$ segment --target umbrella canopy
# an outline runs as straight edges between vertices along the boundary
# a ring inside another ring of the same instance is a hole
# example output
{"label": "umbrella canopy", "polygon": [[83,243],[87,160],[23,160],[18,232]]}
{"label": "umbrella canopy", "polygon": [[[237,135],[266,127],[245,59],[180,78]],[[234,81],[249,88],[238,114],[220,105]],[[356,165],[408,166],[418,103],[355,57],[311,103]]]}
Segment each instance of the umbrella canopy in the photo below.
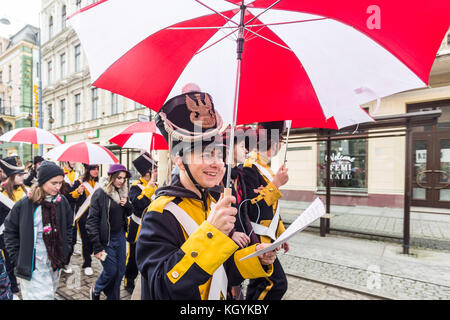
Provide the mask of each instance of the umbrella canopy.
{"label": "umbrella canopy", "polygon": [[[233,105],[239,105],[236,124],[283,120],[303,120],[310,126],[319,126],[332,117],[337,128],[373,120],[359,106],[375,99],[403,91],[426,86],[430,70],[437,51],[449,25],[450,15],[450,2],[446,0],[427,1],[353,0],[342,1],[328,0],[317,1],[313,0],[267,0],[245,1],[245,6],[241,8],[242,1],[197,0],[147,1],[104,0],[83,9],[69,20],[76,30],[88,59],[94,85],[128,97],[157,111],[167,99],[180,93],[184,83],[193,82],[212,95],[217,108],[226,122],[233,123]],[[241,31],[244,38],[241,69],[236,60],[236,37]]]}
{"label": "umbrella canopy", "polygon": [[80,162],[86,164],[112,164],[120,162],[109,150],[102,146],[95,144],[87,142],[73,142],[71,143],[66,143],[62,145],[58,146],[46,153],[43,157],[55,161],[67,161]]}
{"label": "umbrella canopy", "polygon": [[145,121],[141,122],[137,122],[130,125],[119,133],[110,139],[109,141],[118,145],[123,148],[134,148],[143,149],[148,151],[155,150],[167,150],[168,146],[164,138],[161,134],[159,130],[156,126],[155,122],[151,121]]}
{"label": "umbrella canopy", "polygon": [[64,143],[64,141],[56,135],[46,130],[38,128],[32,127],[26,128],[18,128],[7,132],[0,137],[0,141],[11,142],[24,142],[34,144],[59,145]]}

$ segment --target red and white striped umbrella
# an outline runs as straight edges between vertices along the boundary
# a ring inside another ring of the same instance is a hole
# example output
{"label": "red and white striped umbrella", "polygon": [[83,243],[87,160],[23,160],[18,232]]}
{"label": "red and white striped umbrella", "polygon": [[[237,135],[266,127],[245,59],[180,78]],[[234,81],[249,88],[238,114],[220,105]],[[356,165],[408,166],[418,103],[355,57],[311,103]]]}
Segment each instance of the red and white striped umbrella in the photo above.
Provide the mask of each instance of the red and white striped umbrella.
{"label": "red and white striped umbrella", "polygon": [[[307,124],[316,126],[333,117],[334,126],[338,128],[372,120],[359,106],[373,100],[403,91],[426,86],[436,53],[449,26],[450,16],[450,0],[319,0],[258,0],[254,1],[188,0],[155,1],[141,0],[102,0],[83,9],[69,19],[80,39],[89,62],[93,85],[122,95],[158,111],[165,101],[180,93],[184,84],[194,82],[213,96],[215,105],[225,122],[233,123],[233,111],[237,109],[237,124],[267,121],[304,119]],[[236,40],[243,45],[242,59],[236,59]]]}
{"label": "red and white striped umbrella", "polygon": [[141,149],[149,151],[154,150],[167,150],[168,148],[167,143],[156,126],[155,122],[151,121],[144,121],[142,122],[137,122],[132,124],[110,139],[109,141],[118,145],[123,148],[134,148]]}
{"label": "red and white striped umbrella", "polygon": [[120,162],[114,155],[113,153],[104,147],[100,145],[82,141],[84,142],[78,142],[66,143],[62,145],[58,146],[46,153],[43,157],[55,161],[69,161],[78,162],[86,164],[112,164]]}
{"label": "red and white striped umbrella", "polygon": [[30,127],[25,128],[18,128],[7,132],[0,137],[0,141],[11,142],[24,142],[33,144],[50,145],[59,145],[64,143],[64,141],[56,135],[46,130],[40,128]]}

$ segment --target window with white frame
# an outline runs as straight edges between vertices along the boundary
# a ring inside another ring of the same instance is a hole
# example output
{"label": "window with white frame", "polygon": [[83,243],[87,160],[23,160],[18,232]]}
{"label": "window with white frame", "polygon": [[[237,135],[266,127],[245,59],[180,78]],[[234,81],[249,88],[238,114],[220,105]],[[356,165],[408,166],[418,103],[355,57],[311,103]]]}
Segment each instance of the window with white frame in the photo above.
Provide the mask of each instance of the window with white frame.
{"label": "window with white frame", "polygon": [[62,29],[65,29],[66,27],[66,18],[67,14],[66,5],[63,5],[61,11],[61,25]]}
{"label": "window with white frame", "polygon": [[76,72],[80,71],[81,67],[81,48],[80,44],[79,44],[74,47],[74,71]]}
{"label": "window with white frame", "polygon": [[75,123],[77,123],[81,122],[81,94],[77,94],[74,96],[75,100]]}
{"label": "window with white frame", "polygon": [[53,16],[50,16],[49,19],[48,30],[48,34],[50,40],[53,36]]}
{"label": "window with white frame", "polygon": [[66,74],[66,55],[67,54],[64,53],[60,54],[60,77],[61,79],[65,78]]}
{"label": "window with white frame", "polygon": [[98,89],[96,88],[92,88],[91,90],[92,108],[92,119],[96,119],[98,116]]}
{"label": "window with white frame", "polygon": [[114,93],[111,93],[111,114],[117,114],[118,112],[118,95]]}
{"label": "window with white frame", "polygon": [[60,102],[60,126],[64,126],[65,125],[66,111],[66,101],[65,99],[61,99]]}
{"label": "window with white frame", "polygon": [[51,84],[53,79],[52,80],[53,66],[51,59],[49,62],[48,60],[47,69],[48,72],[47,77],[47,83],[50,84]]}

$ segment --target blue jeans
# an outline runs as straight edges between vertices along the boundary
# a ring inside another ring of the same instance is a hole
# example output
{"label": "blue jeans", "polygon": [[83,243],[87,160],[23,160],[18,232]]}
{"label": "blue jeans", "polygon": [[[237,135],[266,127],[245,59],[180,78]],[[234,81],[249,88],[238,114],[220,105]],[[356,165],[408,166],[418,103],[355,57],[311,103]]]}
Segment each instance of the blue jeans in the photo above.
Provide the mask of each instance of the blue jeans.
{"label": "blue jeans", "polygon": [[102,290],[107,297],[107,300],[120,300],[120,289],[121,281],[124,275],[126,267],[126,244],[125,231],[123,230],[110,236],[110,241],[105,250],[107,254],[106,260],[101,262],[103,267],[103,271],[97,280],[94,289],[95,293],[99,295]]}
{"label": "blue jeans", "polygon": [[13,299],[13,295],[11,291],[11,287],[10,282],[6,268],[5,260],[4,259],[2,253],[0,249],[0,300],[11,300]]}

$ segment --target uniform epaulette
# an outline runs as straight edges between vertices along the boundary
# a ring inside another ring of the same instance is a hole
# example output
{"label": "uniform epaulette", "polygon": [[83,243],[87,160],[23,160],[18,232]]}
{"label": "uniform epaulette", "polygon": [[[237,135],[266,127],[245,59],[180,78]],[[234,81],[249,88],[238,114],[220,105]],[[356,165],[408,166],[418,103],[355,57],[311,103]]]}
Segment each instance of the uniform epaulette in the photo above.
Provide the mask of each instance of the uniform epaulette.
{"label": "uniform epaulette", "polygon": [[175,199],[175,197],[173,196],[160,196],[151,203],[147,210],[147,212],[155,211],[161,213],[162,213],[164,209],[167,204]]}
{"label": "uniform epaulette", "polygon": [[255,160],[250,158],[246,159],[246,160],[243,165],[243,167],[249,167],[251,168],[255,162]]}
{"label": "uniform epaulette", "polygon": [[132,182],[131,186],[135,186],[139,184],[140,184],[141,181],[140,180],[136,180]]}

